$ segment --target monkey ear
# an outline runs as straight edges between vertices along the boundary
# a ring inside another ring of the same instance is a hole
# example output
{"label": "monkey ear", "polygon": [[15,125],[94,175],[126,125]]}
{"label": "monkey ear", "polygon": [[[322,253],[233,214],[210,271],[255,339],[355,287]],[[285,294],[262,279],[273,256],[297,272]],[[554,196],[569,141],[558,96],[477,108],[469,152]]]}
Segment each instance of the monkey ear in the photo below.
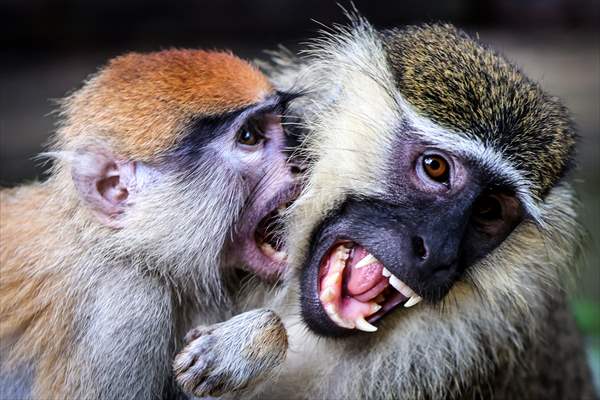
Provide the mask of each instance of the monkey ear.
{"label": "monkey ear", "polygon": [[123,227],[121,219],[131,201],[131,197],[136,185],[136,166],[134,161],[119,161],[106,152],[100,151],[77,152],[73,158],[71,172],[74,184],[81,198],[102,224],[119,230]]}

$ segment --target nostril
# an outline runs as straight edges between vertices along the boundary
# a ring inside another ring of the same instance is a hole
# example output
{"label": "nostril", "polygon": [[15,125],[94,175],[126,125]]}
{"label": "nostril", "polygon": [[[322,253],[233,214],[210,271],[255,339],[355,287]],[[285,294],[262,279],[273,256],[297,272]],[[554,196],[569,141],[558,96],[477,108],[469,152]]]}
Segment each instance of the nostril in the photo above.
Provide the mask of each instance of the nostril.
{"label": "nostril", "polygon": [[414,254],[418,257],[424,260],[427,256],[427,250],[424,242],[422,238],[417,236],[418,237],[413,237],[412,241]]}

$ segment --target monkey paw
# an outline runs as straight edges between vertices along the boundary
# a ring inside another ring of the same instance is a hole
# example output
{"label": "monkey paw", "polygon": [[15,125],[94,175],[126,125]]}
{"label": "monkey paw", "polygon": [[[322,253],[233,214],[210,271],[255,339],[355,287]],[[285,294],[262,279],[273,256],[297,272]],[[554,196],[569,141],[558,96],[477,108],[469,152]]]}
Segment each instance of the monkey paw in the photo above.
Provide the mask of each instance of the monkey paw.
{"label": "monkey paw", "polygon": [[279,317],[270,310],[259,309],[240,314],[227,321],[207,327],[199,327],[192,330],[186,335],[187,346],[176,356],[174,363],[175,377],[178,383],[185,391],[198,397],[217,396],[251,387],[267,378],[270,374],[285,358],[288,344],[286,331]]}

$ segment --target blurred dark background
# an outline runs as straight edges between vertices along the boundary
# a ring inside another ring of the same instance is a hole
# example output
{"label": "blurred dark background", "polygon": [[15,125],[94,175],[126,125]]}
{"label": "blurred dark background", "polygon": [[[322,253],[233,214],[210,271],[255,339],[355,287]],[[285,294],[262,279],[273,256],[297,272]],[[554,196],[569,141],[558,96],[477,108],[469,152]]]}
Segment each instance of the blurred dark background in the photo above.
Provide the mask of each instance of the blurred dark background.
{"label": "blurred dark background", "polygon": [[[274,48],[281,43],[296,49],[302,41],[315,35],[320,23],[328,25],[345,21],[342,11],[334,1],[312,0],[198,1],[114,0],[92,1],[60,0],[0,0],[0,185],[9,186],[39,178],[43,168],[32,159],[43,147],[53,129],[57,117],[49,114],[55,107],[52,101],[79,87],[83,79],[110,58],[128,51],[148,51],[174,47],[227,48],[246,58],[263,57],[262,50]],[[458,0],[439,2],[427,0],[379,1],[355,1],[354,5],[377,27],[382,28],[412,23],[442,21],[451,22],[473,33],[505,54],[553,94],[560,96],[570,108],[581,133],[580,166],[574,179],[582,202],[581,220],[591,235],[586,253],[580,262],[582,274],[572,295],[573,303],[580,325],[590,339],[590,358],[600,372],[600,149],[600,0]],[[342,1],[343,6],[349,7],[351,3]]]}

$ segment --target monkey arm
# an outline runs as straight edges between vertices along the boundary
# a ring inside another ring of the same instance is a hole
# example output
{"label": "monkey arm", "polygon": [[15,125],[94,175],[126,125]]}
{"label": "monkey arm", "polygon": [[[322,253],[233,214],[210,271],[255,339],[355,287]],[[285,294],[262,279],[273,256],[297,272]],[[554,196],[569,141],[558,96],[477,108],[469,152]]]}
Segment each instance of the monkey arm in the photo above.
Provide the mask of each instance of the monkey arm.
{"label": "monkey arm", "polygon": [[206,327],[198,327],[189,332],[186,338],[187,345],[176,357],[174,363],[175,379],[185,391],[199,397],[210,396],[220,396],[227,393],[249,388],[268,378],[276,368],[281,365],[286,356],[288,345],[287,333],[280,319],[274,312],[264,309],[257,309],[240,314],[227,321]]}

